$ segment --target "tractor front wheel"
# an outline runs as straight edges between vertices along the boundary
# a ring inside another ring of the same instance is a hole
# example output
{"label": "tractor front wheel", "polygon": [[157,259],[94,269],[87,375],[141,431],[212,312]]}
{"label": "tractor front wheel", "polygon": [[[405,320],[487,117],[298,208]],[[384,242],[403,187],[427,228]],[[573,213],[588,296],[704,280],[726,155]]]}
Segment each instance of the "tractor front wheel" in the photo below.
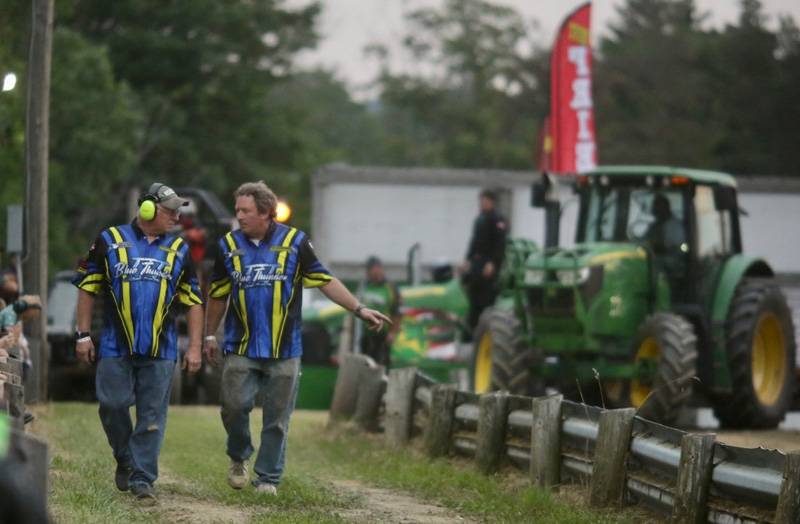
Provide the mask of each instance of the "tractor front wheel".
{"label": "tractor front wheel", "polygon": [[726,325],[728,365],[731,373],[732,393],[716,399],[714,412],[723,427],[734,428],[774,428],[782,421],[791,404],[795,385],[794,369],[796,348],[791,312],[779,287],[772,282],[761,280],[745,280],[739,286],[730,308]]}
{"label": "tractor front wheel", "polygon": [[646,319],[640,328],[634,343],[634,357],[641,374],[629,382],[627,390],[628,395],[627,404],[637,408],[639,416],[662,423],[670,423],[675,421],[692,394],[692,382],[696,374],[696,363],[697,359],[696,338],[693,326],[683,317],[669,313],[656,313]]}
{"label": "tractor front wheel", "polygon": [[526,395],[530,393],[531,375],[531,351],[521,343],[521,325],[513,312],[492,307],[484,311],[480,318],[474,333],[474,344],[473,361],[471,373],[473,390],[478,394],[496,390],[504,390],[514,394]]}

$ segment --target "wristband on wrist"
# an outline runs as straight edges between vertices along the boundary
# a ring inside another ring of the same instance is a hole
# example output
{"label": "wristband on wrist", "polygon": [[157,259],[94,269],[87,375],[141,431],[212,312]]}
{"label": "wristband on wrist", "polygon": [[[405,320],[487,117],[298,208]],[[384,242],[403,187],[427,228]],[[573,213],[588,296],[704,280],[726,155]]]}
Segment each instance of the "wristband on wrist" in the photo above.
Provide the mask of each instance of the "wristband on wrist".
{"label": "wristband on wrist", "polygon": [[367,307],[363,304],[358,304],[353,311],[354,316],[358,317],[356,318],[361,318],[361,311]]}
{"label": "wristband on wrist", "polygon": [[91,333],[87,331],[76,331],[75,334],[75,340],[78,341],[85,341],[86,338],[90,339],[91,337]]}
{"label": "wristband on wrist", "polygon": [[78,338],[76,341],[76,343],[81,343],[91,341],[91,337],[89,336],[85,336],[87,337]]}
{"label": "wristband on wrist", "polygon": [[216,336],[214,335],[207,335],[205,338],[206,341],[216,340]]}

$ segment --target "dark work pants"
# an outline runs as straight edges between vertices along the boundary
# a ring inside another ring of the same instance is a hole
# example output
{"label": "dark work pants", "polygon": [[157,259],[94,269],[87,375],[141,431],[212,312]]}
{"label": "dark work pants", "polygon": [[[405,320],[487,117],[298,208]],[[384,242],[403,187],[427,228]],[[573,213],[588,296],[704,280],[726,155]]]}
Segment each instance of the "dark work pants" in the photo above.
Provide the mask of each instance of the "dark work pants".
{"label": "dark work pants", "polygon": [[375,334],[369,333],[362,333],[361,346],[362,353],[372,358],[377,365],[382,365],[388,370],[390,366],[390,347],[386,340],[386,333]]}
{"label": "dark work pants", "polygon": [[493,305],[497,295],[497,286],[494,279],[487,279],[480,277],[473,277],[468,284],[467,289],[469,304],[469,316],[468,320],[470,328],[474,331],[478,323],[481,313],[488,307]]}

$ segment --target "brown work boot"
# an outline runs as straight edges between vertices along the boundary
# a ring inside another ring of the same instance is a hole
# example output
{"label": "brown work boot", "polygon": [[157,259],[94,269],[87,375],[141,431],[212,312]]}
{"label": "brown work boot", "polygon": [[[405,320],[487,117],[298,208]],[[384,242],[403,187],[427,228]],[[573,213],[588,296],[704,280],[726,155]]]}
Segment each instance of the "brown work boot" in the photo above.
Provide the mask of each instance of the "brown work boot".
{"label": "brown work boot", "polygon": [[247,464],[242,461],[236,461],[232,460],[228,472],[228,484],[234,489],[242,489],[247,483],[249,479],[248,476]]}

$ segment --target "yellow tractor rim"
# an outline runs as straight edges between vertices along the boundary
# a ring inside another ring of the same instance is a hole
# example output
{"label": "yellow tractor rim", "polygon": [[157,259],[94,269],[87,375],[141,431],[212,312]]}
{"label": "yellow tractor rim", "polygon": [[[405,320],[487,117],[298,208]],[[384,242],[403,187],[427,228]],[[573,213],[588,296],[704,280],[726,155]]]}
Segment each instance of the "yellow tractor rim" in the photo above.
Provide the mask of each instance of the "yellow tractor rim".
{"label": "yellow tractor rim", "polygon": [[777,402],[785,386],[786,374],[786,352],[784,335],[779,318],[774,313],[768,312],[761,315],[757,323],[756,330],[753,337],[752,356],[752,378],[754,391],[759,401],[764,405],[770,406]]}
{"label": "yellow tractor rim", "polygon": [[475,393],[482,393],[488,392],[491,386],[491,370],[492,366],[491,351],[492,343],[490,333],[487,332],[480,338],[477,350],[475,365]]}
{"label": "yellow tractor rim", "polygon": [[[630,394],[630,402],[633,407],[640,407],[646,400],[653,388],[651,383],[641,382],[638,378],[631,381]],[[642,360],[649,359],[658,361],[661,352],[657,340],[653,337],[648,337],[640,344],[635,357],[636,364]]]}

